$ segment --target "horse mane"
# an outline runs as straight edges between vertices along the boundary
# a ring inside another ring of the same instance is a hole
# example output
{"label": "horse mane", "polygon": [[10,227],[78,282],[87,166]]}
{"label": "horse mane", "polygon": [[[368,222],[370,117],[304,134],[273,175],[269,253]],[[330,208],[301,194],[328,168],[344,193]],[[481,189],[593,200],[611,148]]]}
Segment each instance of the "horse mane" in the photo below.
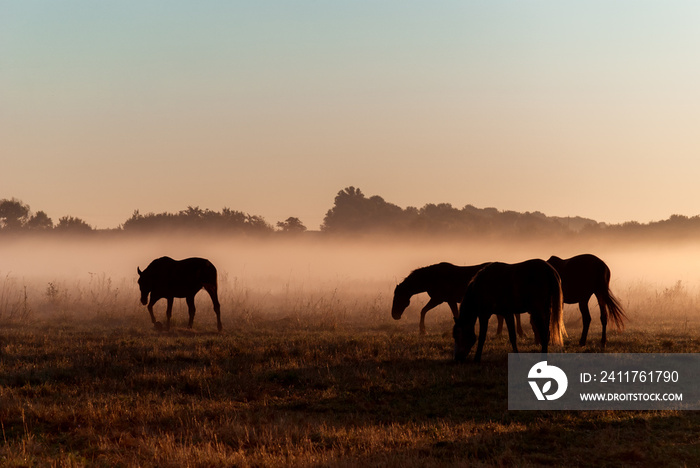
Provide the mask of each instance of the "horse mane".
{"label": "horse mane", "polygon": [[409,274],[407,278],[413,276],[420,276],[425,274],[437,268],[445,268],[456,267],[452,264],[447,262],[442,262],[426,266],[415,269]]}
{"label": "horse mane", "polygon": [[417,284],[422,284],[426,278],[432,279],[434,276],[434,271],[439,268],[443,269],[448,268],[453,268],[456,266],[447,262],[443,262],[418,268],[411,271],[397,287],[408,288]]}

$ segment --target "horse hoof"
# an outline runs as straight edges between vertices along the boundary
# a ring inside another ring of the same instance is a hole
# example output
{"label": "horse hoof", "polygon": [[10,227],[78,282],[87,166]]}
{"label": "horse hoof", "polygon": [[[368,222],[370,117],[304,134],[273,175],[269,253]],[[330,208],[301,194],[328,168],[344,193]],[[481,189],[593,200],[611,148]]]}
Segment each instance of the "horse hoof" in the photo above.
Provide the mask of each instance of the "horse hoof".
{"label": "horse hoof", "polygon": [[154,325],[155,330],[160,331],[162,331],[163,327],[162,323],[160,322],[155,322]]}

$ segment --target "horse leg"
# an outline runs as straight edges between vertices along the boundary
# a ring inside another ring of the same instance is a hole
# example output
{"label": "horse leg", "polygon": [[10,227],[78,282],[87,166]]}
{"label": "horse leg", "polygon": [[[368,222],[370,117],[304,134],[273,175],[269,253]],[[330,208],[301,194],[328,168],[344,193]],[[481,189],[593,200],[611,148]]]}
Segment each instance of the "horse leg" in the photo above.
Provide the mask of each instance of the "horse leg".
{"label": "horse leg", "polygon": [[517,344],[517,340],[515,326],[515,319],[513,315],[509,314],[504,317],[507,326],[509,337],[514,353],[518,353]]}
{"label": "horse leg", "polygon": [[533,331],[535,345],[536,345],[540,344],[542,340],[540,335],[540,331],[539,325],[536,320],[533,316],[534,315],[530,314],[530,324]]}
{"label": "horse leg", "polygon": [[155,328],[157,329],[158,327],[158,323],[154,315],[153,308],[154,305],[156,301],[151,298],[151,300],[148,304],[147,308],[150,315]]}
{"label": "horse leg", "polygon": [[490,317],[482,316],[480,314],[479,319],[480,329],[477,349],[474,360],[476,362],[480,362],[482,352],[486,337],[488,326],[488,321]]}
{"label": "horse leg", "polygon": [[580,346],[584,346],[586,344],[588,331],[591,321],[591,317],[588,305],[588,298],[584,301],[579,302],[579,308],[581,312],[583,325],[582,334],[579,342]]}
{"label": "horse leg", "polygon": [[[522,329],[520,316],[518,313],[515,317],[516,328],[518,336],[523,337],[525,336],[523,329]],[[504,319],[501,315],[497,315],[497,320],[498,326],[496,334],[501,335],[503,327]]]}
{"label": "horse leg", "polygon": [[598,299],[598,295],[596,293],[596,298],[598,302],[600,310],[600,317],[602,328],[601,347],[605,347],[607,339],[606,334],[607,323],[608,315],[608,311],[606,306],[604,302]]}
{"label": "horse leg", "polygon": [[521,323],[520,314],[516,314],[515,316],[515,320],[517,327],[517,332],[518,336],[523,337],[525,336],[524,332],[521,326]]}
{"label": "horse leg", "polygon": [[168,297],[170,298],[167,298],[167,303],[166,318],[167,318],[165,330],[169,331],[173,305],[174,300],[172,297]]}
{"label": "horse leg", "polygon": [[448,301],[448,304],[452,312],[454,321],[456,322],[456,321],[459,316],[459,311],[457,303],[452,301]]}
{"label": "horse leg", "polygon": [[222,325],[220,317],[220,304],[218,299],[217,290],[216,286],[205,285],[204,287],[211,299],[213,304],[213,307],[217,317],[217,327],[219,332],[223,331],[222,330]]}
{"label": "horse leg", "polygon": [[504,320],[503,316],[497,315],[497,333],[496,331],[497,336],[499,336],[503,333],[502,332]]}
{"label": "horse leg", "polygon": [[438,305],[443,302],[435,299],[431,298],[427,304],[425,305],[421,311],[419,327],[419,332],[421,336],[426,334],[425,326],[424,322],[426,313]]}
{"label": "horse leg", "polygon": [[531,323],[534,322],[533,330],[538,330],[538,333],[541,346],[541,352],[546,355],[548,351],[548,345],[550,337],[550,332],[549,328],[550,324],[550,314],[549,310],[545,308],[546,312],[535,310],[531,315]]}
{"label": "horse leg", "polygon": [[195,305],[194,296],[188,296],[186,297],[186,301],[188,308],[189,317],[188,328],[190,329],[192,328],[196,310]]}

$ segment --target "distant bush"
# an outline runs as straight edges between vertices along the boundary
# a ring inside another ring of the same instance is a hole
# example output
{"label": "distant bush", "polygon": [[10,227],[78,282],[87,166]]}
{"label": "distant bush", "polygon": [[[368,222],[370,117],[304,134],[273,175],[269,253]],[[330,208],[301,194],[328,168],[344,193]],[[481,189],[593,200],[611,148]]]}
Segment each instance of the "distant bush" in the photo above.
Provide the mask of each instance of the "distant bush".
{"label": "distant bush", "polygon": [[66,216],[59,219],[59,222],[54,229],[54,230],[62,232],[79,233],[89,232],[93,230],[91,226],[81,219],[70,216]]}
{"label": "distant bush", "polygon": [[218,212],[207,209],[203,210],[198,207],[190,207],[177,213],[150,213],[143,215],[136,209],[133,214],[123,225],[123,230],[132,232],[167,231],[206,231],[252,233],[269,233],[275,229],[261,217],[225,208]]}
{"label": "distant bush", "polygon": [[299,218],[293,217],[288,217],[285,221],[277,223],[277,227],[281,232],[288,233],[302,233],[308,230],[307,229]]}

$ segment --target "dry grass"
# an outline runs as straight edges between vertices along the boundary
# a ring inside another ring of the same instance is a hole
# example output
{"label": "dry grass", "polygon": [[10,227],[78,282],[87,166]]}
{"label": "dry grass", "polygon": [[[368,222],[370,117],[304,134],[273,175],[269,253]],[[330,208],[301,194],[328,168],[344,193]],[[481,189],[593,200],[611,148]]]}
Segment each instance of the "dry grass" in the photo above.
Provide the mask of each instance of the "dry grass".
{"label": "dry grass", "polygon": [[[428,315],[428,337],[417,336],[417,303],[399,323],[389,318],[389,297],[358,285],[350,296],[337,289],[302,291],[288,289],[276,295],[249,289],[226,278],[222,293],[225,333],[217,334],[211,306],[202,299],[193,332],[182,328],[186,315],[184,308],[175,308],[176,329],[166,335],[152,331],[133,284],[97,275],[82,284],[49,283],[32,286],[7,277],[0,290],[0,466],[401,466],[700,466],[700,413],[667,411],[519,412],[507,411],[507,339],[493,336],[488,339],[482,365],[452,363],[449,312],[440,308]],[[623,288],[620,295],[632,318],[625,333],[609,333],[608,352],[700,352],[697,292],[682,283],[656,289],[640,283]],[[598,352],[599,322],[593,321],[587,348],[578,347],[577,310],[568,307],[566,352]],[[522,343],[522,351],[537,351],[528,341]]]}

